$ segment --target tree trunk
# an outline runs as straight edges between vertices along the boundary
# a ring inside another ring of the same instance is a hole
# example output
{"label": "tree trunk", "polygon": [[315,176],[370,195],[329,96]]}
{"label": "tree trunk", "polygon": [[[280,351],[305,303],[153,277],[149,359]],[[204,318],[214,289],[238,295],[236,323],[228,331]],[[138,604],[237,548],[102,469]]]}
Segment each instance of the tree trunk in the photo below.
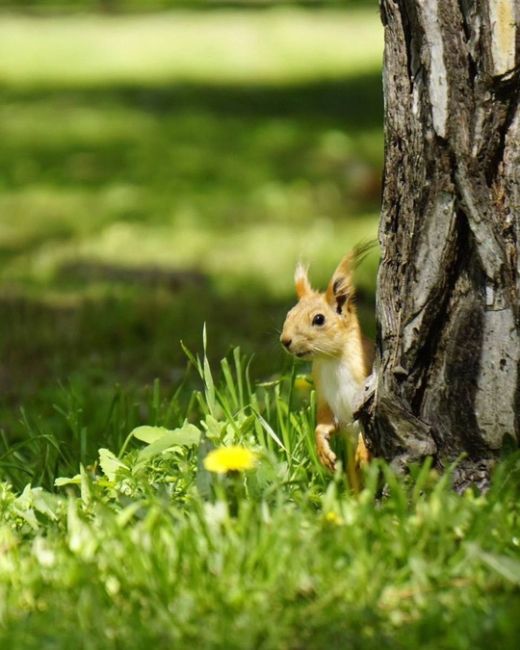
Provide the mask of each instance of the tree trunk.
{"label": "tree trunk", "polygon": [[486,486],[491,465],[508,438],[516,446],[520,438],[520,44],[519,0],[380,0],[385,33],[384,89],[385,97],[385,166],[382,212],[379,235],[382,253],[377,296],[378,347],[374,373],[367,385],[361,415],[370,448],[399,467],[432,454],[438,468],[466,453],[454,476],[457,489],[472,483]]}

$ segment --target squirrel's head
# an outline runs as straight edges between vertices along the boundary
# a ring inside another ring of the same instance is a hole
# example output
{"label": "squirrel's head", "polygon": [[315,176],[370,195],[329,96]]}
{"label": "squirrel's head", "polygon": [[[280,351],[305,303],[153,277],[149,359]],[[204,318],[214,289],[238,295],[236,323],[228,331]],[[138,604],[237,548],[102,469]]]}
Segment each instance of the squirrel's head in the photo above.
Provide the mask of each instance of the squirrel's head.
{"label": "squirrel's head", "polygon": [[288,313],[283,328],[280,340],[288,351],[298,357],[309,359],[319,357],[333,358],[341,356],[346,338],[353,323],[357,322],[354,301],[354,289],[352,281],[352,269],[356,255],[355,251],[343,258],[332,277],[324,294],[314,291],[309,282],[306,268],[301,263],[296,267],[295,278],[296,291],[299,301]]}

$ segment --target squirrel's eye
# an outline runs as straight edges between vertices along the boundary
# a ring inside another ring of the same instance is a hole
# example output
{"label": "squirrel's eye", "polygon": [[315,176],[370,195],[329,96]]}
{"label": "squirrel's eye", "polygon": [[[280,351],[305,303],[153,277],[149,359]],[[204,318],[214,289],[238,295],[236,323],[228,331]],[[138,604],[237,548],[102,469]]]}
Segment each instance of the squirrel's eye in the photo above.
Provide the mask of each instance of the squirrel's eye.
{"label": "squirrel's eye", "polygon": [[316,314],[313,319],[312,321],[312,325],[315,326],[322,326],[325,322],[325,316],[322,314]]}

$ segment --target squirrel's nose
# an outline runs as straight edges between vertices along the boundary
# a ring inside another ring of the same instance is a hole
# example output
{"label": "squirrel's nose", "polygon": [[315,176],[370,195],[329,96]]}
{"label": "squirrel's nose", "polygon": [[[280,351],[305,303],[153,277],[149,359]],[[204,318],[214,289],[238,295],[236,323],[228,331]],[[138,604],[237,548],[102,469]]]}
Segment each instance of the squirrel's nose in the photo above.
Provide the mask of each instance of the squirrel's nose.
{"label": "squirrel's nose", "polygon": [[282,344],[288,349],[289,349],[292,342],[292,339],[284,338],[282,339],[281,340]]}

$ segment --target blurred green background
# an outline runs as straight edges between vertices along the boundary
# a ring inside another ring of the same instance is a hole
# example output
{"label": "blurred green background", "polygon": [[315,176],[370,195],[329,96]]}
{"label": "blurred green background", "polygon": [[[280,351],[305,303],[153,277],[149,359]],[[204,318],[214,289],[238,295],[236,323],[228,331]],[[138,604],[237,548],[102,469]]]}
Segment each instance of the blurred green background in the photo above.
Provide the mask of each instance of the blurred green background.
{"label": "blurred green background", "polygon": [[[253,355],[252,375],[267,378],[289,363],[279,350],[278,331],[293,301],[292,273],[300,257],[310,263],[313,282],[323,286],[340,257],[356,242],[376,236],[382,162],[381,28],[376,2],[226,3],[128,0],[60,2],[4,0],[0,23],[0,412],[2,433],[9,441],[21,436],[30,413],[40,429],[59,430],[56,412],[73,387],[93,409],[114,392],[115,383],[143,392],[157,376],[166,387],[178,384],[187,364],[179,341],[200,350],[203,324],[207,323],[210,355],[219,359],[234,345]],[[366,330],[373,334],[373,296],[377,259],[374,253],[359,271],[359,303]]]}

